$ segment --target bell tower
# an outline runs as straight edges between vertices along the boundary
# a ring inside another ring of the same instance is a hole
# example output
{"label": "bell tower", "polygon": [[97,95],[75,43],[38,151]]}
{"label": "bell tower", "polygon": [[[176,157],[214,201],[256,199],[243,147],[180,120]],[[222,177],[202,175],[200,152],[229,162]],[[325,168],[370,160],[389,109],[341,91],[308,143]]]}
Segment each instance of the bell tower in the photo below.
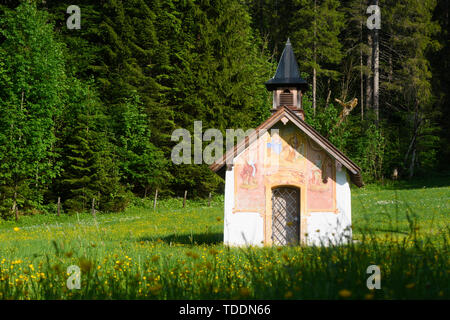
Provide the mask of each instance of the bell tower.
{"label": "bell tower", "polygon": [[273,102],[272,113],[276,112],[280,107],[285,106],[291,110],[303,120],[304,120],[304,114],[302,106],[302,95],[308,88],[307,82],[301,78],[298,66],[292,47],[290,40],[288,39],[287,41],[278,65],[275,76],[265,83],[267,89],[273,92]]}

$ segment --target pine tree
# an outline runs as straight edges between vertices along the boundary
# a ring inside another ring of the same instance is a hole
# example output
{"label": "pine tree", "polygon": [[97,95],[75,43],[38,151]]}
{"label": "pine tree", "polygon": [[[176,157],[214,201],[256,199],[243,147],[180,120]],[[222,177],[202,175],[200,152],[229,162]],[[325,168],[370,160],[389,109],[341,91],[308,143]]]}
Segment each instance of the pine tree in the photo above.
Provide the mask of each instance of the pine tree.
{"label": "pine tree", "polygon": [[441,45],[441,49],[429,57],[433,74],[433,87],[436,97],[436,109],[440,110],[441,115],[439,118],[440,135],[441,139],[440,144],[440,149],[437,153],[439,155],[439,160],[440,170],[446,170],[450,156],[450,39],[449,32],[450,28],[449,21],[449,11],[450,4],[448,0],[439,0],[434,11],[434,19],[440,26],[440,31],[437,35],[437,39]]}
{"label": "pine tree", "polygon": [[339,35],[344,26],[344,16],[340,9],[340,2],[336,0],[297,0],[300,7],[296,12],[292,24],[292,29],[296,30],[292,36],[292,41],[301,70],[309,72],[312,76],[312,96],[314,116],[317,108],[317,80],[321,78],[326,78],[330,80],[336,80],[339,73],[336,69],[336,65],[343,59],[342,46],[339,39]]}
{"label": "pine tree", "polygon": [[342,8],[345,15],[345,19],[346,25],[340,36],[343,47],[346,48],[344,57],[341,64],[342,81],[340,99],[346,101],[353,97],[358,97],[358,104],[357,108],[360,108],[361,121],[365,119],[365,105],[367,78],[371,76],[371,71],[367,64],[367,55],[371,56],[371,49],[366,42],[366,37],[369,30],[366,25],[367,17],[366,11],[367,7],[367,0],[349,0],[342,3]]}
{"label": "pine tree", "polygon": [[[83,0],[72,1],[68,0],[47,0],[45,1],[37,1],[40,9],[48,11],[49,17],[54,23],[54,28],[57,35],[59,35],[60,40],[64,42],[67,48],[64,55],[66,63],[66,69],[75,75],[78,79],[89,80],[92,76],[97,74],[100,65],[102,65],[102,52],[103,36],[101,26],[102,21],[104,21],[103,14],[103,4],[101,1]],[[81,29],[73,30],[67,28],[67,20],[69,16],[66,9],[72,5],[77,5],[81,11]]]}
{"label": "pine tree", "polygon": [[125,192],[120,183],[119,163],[115,151],[115,147],[111,142],[110,118],[106,116],[92,87],[87,86],[76,79],[72,79],[69,95],[69,99],[66,103],[59,146],[64,157],[61,176],[55,183],[55,193],[64,200],[64,207],[69,211],[81,212],[90,208],[93,197],[100,204],[99,209],[106,211],[119,211],[124,209],[127,201]]}
{"label": "pine tree", "polygon": [[390,117],[396,117],[401,121],[399,127],[399,136],[407,138],[402,144],[403,162],[404,168],[411,178],[414,174],[417,163],[424,168],[431,167],[435,164],[435,150],[438,144],[438,138],[436,130],[436,119],[438,115],[432,107],[434,98],[431,83],[432,74],[427,54],[439,48],[439,43],[432,38],[439,30],[438,24],[432,20],[432,14],[436,5],[436,0],[416,1],[388,1],[382,8],[382,13],[384,17],[386,34],[390,35],[387,39],[389,49],[393,54],[393,62],[386,70],[392,69],[391,76],[384,76],[390,80],[383,82],[381,88],[385,90],[384,98],[395,111]]}
{"label": "pine tree", "polygon": [[[178,127],[188,128],[192,133],[194,120],[202,120],[203,130],[210,128],[220,129],[224,133],[226,128],[248,128],[257,126],[268,117],[270,108],[269,98],[263,83],[271,77],[271,68],[264,50],[252,31],[250,25],[250,18],[244,6],[235,0],[218,0],[199,4],[192,2],[172,4],[166,2],[163,10],[159,10],[163,16],[176,16],[175,23],[163,17],[159,19],[158,30],[165,31],[157,36],[160,43],[167,43],[170,48],[168,63],[171,67],[166,68],[167,81],[163,84],[169,88],[164,94],[167,103],[174,111],[174,121]],[[195,193],[206,194],[219,183],[216,177],[206,166],[173,166],[172,172],[176,179],[173,187],[181,193],[184,189],[196,186]]]}
{"label": "pine tree", "polygon": [[96,197],[96,191],[93,185],[95,166],[94,156],[92,128],[90,131],[87,122],[89,119],[87,115],[79,115],[79,124],[74,129],[66,146],[65,155],[65,164],[61,182],[62,186],[63,199],[65,199],[65,206],[70,211],[82,212],[88,209],[91,199]]}
{"label": "pine tree", "polygon": [[117,127],[114,131],[116,135],[116,144],[118,147],[118,154],[120,162],[121,175],[123,178],[123,182],[131,186],[137,192],[145,196],[151,188],[159,188],[169,176],[165,169],[167,165],[167,161],[163,153],[151,143],[151,136],[148,117],[144,112],[140,99],[135,91],[130,98],[125,99],[124,103],[117,105],[114,109],[114,122]]}
{"label": "pine tree", "polygon": [[253,0],[249,0],[245,1],[249,12],[252,17],[252,26],[253,30],[258,31],[260,38],[267,42],[269,52],[272,53],[272,63],[276,65],[281,55],[286,41],[286,37],[293,34],[296,29],[295,25],[288,23],[293,20],[296,12],[299,8],[298,2],[294,1]]}

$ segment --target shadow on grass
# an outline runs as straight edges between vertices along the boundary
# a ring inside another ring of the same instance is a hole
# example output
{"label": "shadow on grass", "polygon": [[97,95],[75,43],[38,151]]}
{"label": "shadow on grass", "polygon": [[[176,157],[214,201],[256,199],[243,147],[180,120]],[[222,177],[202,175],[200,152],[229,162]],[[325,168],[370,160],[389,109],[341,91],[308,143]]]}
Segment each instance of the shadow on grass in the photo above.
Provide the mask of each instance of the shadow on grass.
{"label": "shadow on grass", "polygon": [[380,232],[381,233],[394,233],[406,235],[410,235],[411,233],[407,231],[404,231],[396,229],[380,228],[373,228],[369,230],[367,229],[362,230],[365,231],[367,234]]}
{"label": "shadow on grass", "polygon": [[149,241],[156,242],[161,241],[168,244],[174,244],[201,245],[205,245],[203,244],[209,245],[218,244],[222,243],[223,239],[223,233],[200,233],[198,234],[173,234],[162,237],[142,237],[137,240],[140,241]]}

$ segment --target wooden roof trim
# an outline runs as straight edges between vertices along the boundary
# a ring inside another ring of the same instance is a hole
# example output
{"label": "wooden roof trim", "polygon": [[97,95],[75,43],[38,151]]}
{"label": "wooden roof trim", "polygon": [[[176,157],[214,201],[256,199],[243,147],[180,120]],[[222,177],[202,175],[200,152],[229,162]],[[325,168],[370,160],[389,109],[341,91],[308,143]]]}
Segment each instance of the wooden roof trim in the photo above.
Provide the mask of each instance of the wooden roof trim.
{"label": "wooden roof trim", "polygon": [[327,139],[323,136],[311,126],[309,125],[298,117],[290,110],[286,109],[290,119],[293,122],[299,127],[306,133],[310,133],[310,137],[318,144],[336,159],[338,160],[348,169],[354,174],[355,174],[361,171],[361,168],[358,166],[344,154]]}
{"label": "wooden roof trim", "polygon": [[219,160],[210,165],[210,169],[216,172],[221,168],[227,163],[232,163],[229,159],[233,159],[236,157],[258,138],[259,133],[264,130],[266,130],[271,127],[278,122],[281,118],[283,114],[283,109],[280,109],[254,130],[251,134],[247,136],[231,149],[226,151],[225,155]]}
{"label": "wooden roof trim", "polygon": [[304,132],[335,159],[339,161],[350,171],[352,182],[359,187],[364,186],[360,173],[362,169],[358,166],[346,156],[329,141],[317,131],[296,115],[292,111],[285,107],[281,107],[280,109],[259,126],[249,135],[239,143],[231,149],[227,151],[221,159],[210,165],[210,169],[216,172],[220,170],[226,163],[233,163],[229,160],[233,159],[237,156],[255,141],[262,130],[268,130],[284,116],[285,116]]}

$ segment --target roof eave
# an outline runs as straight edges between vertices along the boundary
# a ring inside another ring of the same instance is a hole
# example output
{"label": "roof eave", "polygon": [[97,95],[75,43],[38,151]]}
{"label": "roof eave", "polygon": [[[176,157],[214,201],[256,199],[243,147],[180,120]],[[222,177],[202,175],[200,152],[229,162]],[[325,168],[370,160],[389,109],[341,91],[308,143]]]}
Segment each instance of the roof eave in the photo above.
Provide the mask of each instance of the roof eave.
{"label": "roof eave", "polygon": [[349,172],[351,180],[356,186],[360,187],[364,186],[361,175],[361,168],[358,166],[346,156],[330,142],[311,126],[309,125],[286,107],[281,107],[280,109],[254,130],[252,133],[231,149],[227,150],[224,156],[218,161],[209,166],[212,171],[217,172],[228,163],[233,163],[229,160],[234,158],[238,155],[257,139],[258,135],[261,130],[268,130],[275,124],[285,115],[318,144],[329,154],[334,158],[341,162],[343,166],[347,168]]}
{"label": "roof eave", "polygon": [[267,90],[272,91],[276,90],[281,87],[295,87],[303,91],[303,92],[308,91],[309,87],[308,83],[304,80],[300,78],[296,79],[288,79],[282,80],[273,78],[264,83],[267,89]]}

